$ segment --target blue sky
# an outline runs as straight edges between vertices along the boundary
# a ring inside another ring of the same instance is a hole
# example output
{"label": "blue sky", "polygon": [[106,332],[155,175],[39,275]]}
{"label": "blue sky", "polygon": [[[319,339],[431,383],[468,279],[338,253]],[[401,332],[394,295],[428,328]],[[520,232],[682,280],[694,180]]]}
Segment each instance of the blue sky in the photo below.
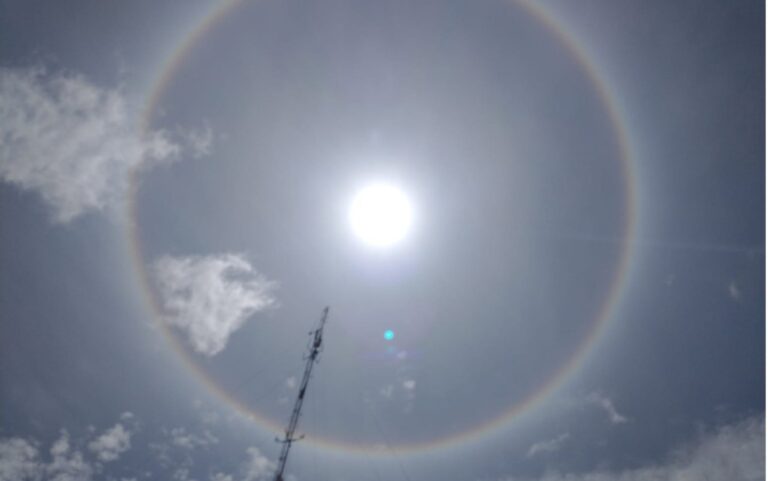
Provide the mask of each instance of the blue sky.
{"label": "blue sky", "polygon": [[[296,395],[309,333],[326,305],[331,305],[323,353],[312,378],[299,429],[307,438],[294,446],[286,473],[293,479],[541,480],[765,479],[765,295],[764,6],[759,2],[534,2],[383,2],[338,0],[321,4],[301,2],[96,2],[4,1],[0,11],[0,480],[101,480],[252,481],[273,478],[282,430]],[[348,214],[357,191],[383,182],[403,193],[413,211],[409,230],[392,246],[372,245],[358,236]]]}

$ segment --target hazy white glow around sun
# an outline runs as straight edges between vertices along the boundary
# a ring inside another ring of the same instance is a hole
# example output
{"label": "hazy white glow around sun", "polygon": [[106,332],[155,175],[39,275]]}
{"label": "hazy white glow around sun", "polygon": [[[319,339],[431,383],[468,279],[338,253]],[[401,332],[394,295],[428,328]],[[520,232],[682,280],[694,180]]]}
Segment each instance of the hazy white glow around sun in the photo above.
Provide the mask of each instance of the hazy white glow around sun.
{"label": "hazy white glow around sun", "polygon": [[377,247],[388,247],[403,239],[410,228],[413,220],[413,211],[408,197],[398,188],[389,184],[379,183],[370,185],[357,192],[352,202],[349,212],[349,219],[353,230],[357,236],[367,244]]}

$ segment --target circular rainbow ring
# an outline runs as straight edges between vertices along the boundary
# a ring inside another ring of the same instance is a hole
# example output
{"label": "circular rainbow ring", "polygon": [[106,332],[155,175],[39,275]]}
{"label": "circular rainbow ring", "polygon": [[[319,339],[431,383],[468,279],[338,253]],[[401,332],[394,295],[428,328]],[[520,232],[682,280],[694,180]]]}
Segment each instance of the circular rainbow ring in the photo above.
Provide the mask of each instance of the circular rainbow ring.
{"label": "circular rainbow ring", "polygon": [[[307,436],[307,441],[316,446],[340,453],[352,453],[384,456],[429,453],[478,441],[500,433],[522,414],[539,405],[576,373],[613,318],[624,293],[632,262],[632,247],[637,221],[635,181],[630,143],[617,102],[583,47],[571,36],[552,14],[534,0],[509,0],[508,3],[518,5],[551,33],[580,67],[593,86],[610,120],[619,149],[623,180],[625,208],[621,241],[621,251],[612,277],[611,286],[598,309],[598,313],[588,332],[564,364],[545,382],[523,400],[511,406],[504,412],[465,431],[424,442],[395,445],[384,449],[379,445],[353,444],[316,436]],[[282,433],[283,426],[256,411],[227,392],[204,372],[161,319],[161,310],[152,291],[150,275],[147,270],[138,228],[136,197],[138,172],[133,172],[131,198],[128,203],[128,234],[133,266],[146,303],[150,308],[159,330],[187,368],[216,396],[245,416],[274,433]],[[224,0],[205,13],[197,23],[185,33],[162,64],[159,73],[152,83],[141,121],[142,132],[147,132],[160,100],[188,55],[206,35],[240,6],[248,2],[244,0]]]}

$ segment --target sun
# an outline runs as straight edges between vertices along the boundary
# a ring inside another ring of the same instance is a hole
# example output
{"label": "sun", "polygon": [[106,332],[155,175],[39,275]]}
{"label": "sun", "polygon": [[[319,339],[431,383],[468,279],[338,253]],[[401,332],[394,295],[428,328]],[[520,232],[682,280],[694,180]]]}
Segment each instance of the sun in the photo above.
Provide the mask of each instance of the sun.
{"label": "sun", "polygon": [[410,201],[403,191],[395,186],[384,183],[377,183],[369,185],[358,191],[354,197],[349,210],[349,219],[352,229],[357,236],[367,244],[376,247],[390,247],[403,239],[411,228],[413,217],[413,211]]}

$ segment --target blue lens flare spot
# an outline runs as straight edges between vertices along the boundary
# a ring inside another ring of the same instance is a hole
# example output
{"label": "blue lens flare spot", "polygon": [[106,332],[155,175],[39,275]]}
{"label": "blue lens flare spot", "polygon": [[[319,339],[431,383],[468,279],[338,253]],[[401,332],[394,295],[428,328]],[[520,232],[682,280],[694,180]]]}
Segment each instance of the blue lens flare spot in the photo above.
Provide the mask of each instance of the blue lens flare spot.
{"label": "blue lens flare spot", "polygon": [[384,333],[384,339],[389,341],[394,339],[395,335],[393,331],[391,330],[386,330]]}

